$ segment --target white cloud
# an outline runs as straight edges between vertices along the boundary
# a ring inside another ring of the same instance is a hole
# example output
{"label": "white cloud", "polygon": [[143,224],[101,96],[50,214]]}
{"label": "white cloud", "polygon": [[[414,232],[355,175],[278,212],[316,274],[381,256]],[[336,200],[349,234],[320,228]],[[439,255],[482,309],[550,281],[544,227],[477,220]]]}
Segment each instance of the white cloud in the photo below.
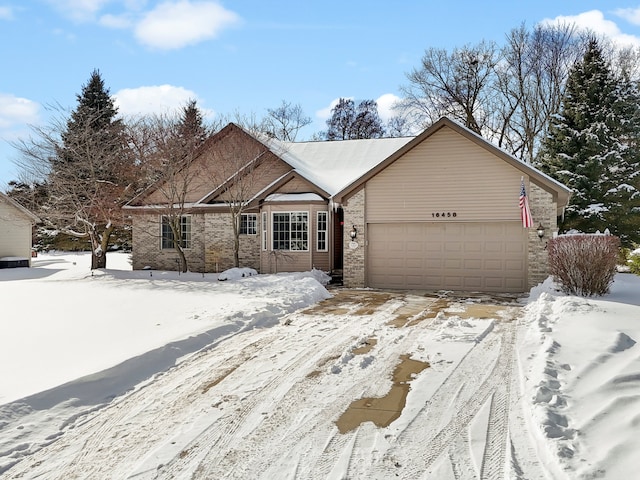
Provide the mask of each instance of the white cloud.
{"label": "white cloud", "polygon": [[402,99],[394,94],[389,93],[382,95],[376,99],[379,114],[383,122],[387,122],[391,118],[397,114],[393,110],[394,105]]}
{"label": "white cloud", "polygon": [[640,38],[636,36],[623,33],[615,22],[606,19],[601,11],[597,10],[592,10],[573,16],[559,16],[552,19],[545,19],[540,23],[549,25],[566,24],[574,24],[583,29],[592,31],[597,34],[605,36],[614,42],[622,46],[640,46]]}
{"label": "white cloud", "polygon": [[132,27],[133,23],[130,15],[126,14],[118,15],[110,14],[106,14],[101,16],[98,22],[101,25],[108,28],[119,29],[124,29]]}
{"label": "white cloud", "polygon": [[135,27],[135,35],[140,42],[151,47],[167,50],[181,48],[188,45],[192,45],[208,39],[215,38],[221,30],[240,21],[238,15],[213,2],[193,2],[186,0],[164,2],[147,14]]}
{"label": "white cloud", "polygon": [[[125,117],[130,116],[137,116],[149,114],[171,114],[179,112],[186,105],[189,100],[198,100],[197,96],[194,92],[184,88],[165,84],[158,86],[147,86],[131,89],[122,89],[113,95],[115,102],[120,114]],[[212,117],[215,113],[211,110],[207,110],[198,105],[204,116],[208,118]]]}
{"label": "white cloud", "polygon": [[10,94],[4,94],[0,93],[0,129],[9,129],[18,127],[22,127],[26,124],[33,124],[37,122],[39,117],[40,105],[37,103],[27,99],[14,96]]}
{"label": "white cloud", "polygon": [[11,7],[7,6],[0,6],[0,19],[3,20],[12,20],[13,18],[13,11]]}
{"label": "white cloud", "polygon": [[93,20],[98,12],[106,5],[113,0],[48,0],[49,5],[50,4],[63,15],[75,21],[82,22]]}
{"label": "white cloud", "polygon": [[614,11],[616,15],[635,25],[640,25],[640,8],[635,8],[618,9]]}

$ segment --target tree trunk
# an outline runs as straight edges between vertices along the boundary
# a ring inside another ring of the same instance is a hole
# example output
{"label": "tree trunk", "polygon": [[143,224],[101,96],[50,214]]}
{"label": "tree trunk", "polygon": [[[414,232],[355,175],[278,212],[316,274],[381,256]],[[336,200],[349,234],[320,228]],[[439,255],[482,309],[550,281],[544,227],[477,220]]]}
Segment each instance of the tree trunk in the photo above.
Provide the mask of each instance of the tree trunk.
{"label": "tree trunk", "polygon": [[93,231],[90,233],[91,255],[92,253],[91,262],[91,270],[102,268],[106,268],[106,257],[105,252],[102,248],[100,240],[98,237],[97,232]]}
{"label": "tree trunk", "polygon": [[106,254],[108,250],[110,242],[110,237],[114,229],[115,228],[109,224],[101,234],[95,231],[90,234],[92,252],[91,269],[102,269],[106,268]]}
{"label": "tree trunk", "polygon": [[235,234],[234,245],[234,264],[235,268],[240,266],[239,261],[239,234],[237,233]]}
{"label": "tree trunk", "polygon": [[106,252],[101,250],[97,251],[94,249],[92,249],[92,255],[91,268],[92,270],[97,269],[106,268]]}
{"label": "tree trunk", "polygon": [[177,254],[179,263],[178,268],[179,272],[184,273],[188,272],[188,267],[187,260],[185,254],[183,250],[177,242],[174,242],[174,247]]}

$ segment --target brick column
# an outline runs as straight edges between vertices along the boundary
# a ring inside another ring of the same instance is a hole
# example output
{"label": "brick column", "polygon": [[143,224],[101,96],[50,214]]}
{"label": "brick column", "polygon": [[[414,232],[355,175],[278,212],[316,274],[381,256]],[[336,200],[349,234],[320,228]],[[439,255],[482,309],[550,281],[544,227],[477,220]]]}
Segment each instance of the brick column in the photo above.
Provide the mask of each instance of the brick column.
{"label": "brick column", "polygon": [[[363,186],[359,191],[349,198],[343,206],[344,216],[344,232],[343,249],[344,253],[343,274],[343,281],[345,286],[355,288],[365,286],[365,257],[366,243],[365,220],[365,189]],[[353,225],[358,231],[356,241],[357,245],[353,244],[349,234]]]}
{"label": "brick column", "polygon": [[[553,200],[552,194],[530,182],[529,191],[529,200],[532,216],[534,223],[534,227],[529,229],[528,234],[528,287],[530,288],[544,281],[549,276],[548,259],[548,253],[546,248],[548,240],[558,231],[557,218],[557,208],[556,204]],[[540,223],[545,229],[545,235],[542,240],[538,237],[536,228]]]}

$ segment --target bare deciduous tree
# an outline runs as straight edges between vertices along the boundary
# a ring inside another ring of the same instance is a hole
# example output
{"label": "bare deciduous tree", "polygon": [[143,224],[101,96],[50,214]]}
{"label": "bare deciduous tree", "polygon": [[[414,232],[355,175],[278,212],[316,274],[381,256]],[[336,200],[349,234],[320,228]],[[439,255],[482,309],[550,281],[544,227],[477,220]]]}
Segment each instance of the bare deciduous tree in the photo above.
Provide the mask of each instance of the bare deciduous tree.
{"label": "bare deciduous tree", "polygon": [[189,244],[188,232],[185,224],[190,192],[198,182],[203,180],[202,167],[195,164],[199,147],[208,139],[209,129],[203,125],[202,118],[193,100],[184,107],[181,119],[167,114],[146,116],[130,121],[128,127],[129,142],[139,161],[141,169],[147,182],[153,183],[154,207],[162,223],[159,229],[163,246],[174,249],[178,257],[180,271],[184,272],[188,271],[188,264],[184,250]]}
{"label": "bare deciduous tree", "polygon": [[415,119],[423,128],[436,121],[439,117],[446,115],[458,120],[474,132],[481,134],[486,125],[489,111],[486,107],[491,103],[491,97],[494,93],[492,87],[494,80],[497,57],[497,48],[494,43],[480,42],[479,44],[455,49],[450,53],[443,49],[431,48],[426,51],[421,62],[421,66],[408,74],[410,85],[402,89],[405,96],[402,108],[412,111]]}
{"label": "bare deciduous tree", "polygon": [[582,44],[574,26],[570,24],[564,25],[538,25],[530,33],[523,25],[507,34],[507,42],[501,53],[502,61],[498,63],[495,87],[496,91],[492,129],[493,135],[499,146],[528,162],[532,162],[540,141],[547,129],[550,116],[558,111],[569,70],[582,53]]}
{"label": "bare deciduous tree", "polygon": [[[257,193],[266,187],[272,177],[268,174],[278,160],[277,155],[285,154],[285,148],[279,141],[267,138],[259,131],[251,130],[251,126],[242,127],[232,124],[227,127],[231,132],[211,145],[207,152],[209,159],[208,163],[213,167],[207,173],[207,178],[218,188],[209,195],[210,203],[225,205],[228,212],[233,234],[233,240],[234,266],[240,266],[240,228],[242,215],[252,209],[252,201]],[[276,150],[276,155],[272,150]]]}
{"label": "bare deciduous tree", "polygon": [[300,104],[293,104],[283,100],[280,106],[274,109],[267,109],[268,114],[262,123],[262,130],[268,135],[274,138],[284,141],[295,141],[300,130],[312,122],[311,118],[305,115]]}

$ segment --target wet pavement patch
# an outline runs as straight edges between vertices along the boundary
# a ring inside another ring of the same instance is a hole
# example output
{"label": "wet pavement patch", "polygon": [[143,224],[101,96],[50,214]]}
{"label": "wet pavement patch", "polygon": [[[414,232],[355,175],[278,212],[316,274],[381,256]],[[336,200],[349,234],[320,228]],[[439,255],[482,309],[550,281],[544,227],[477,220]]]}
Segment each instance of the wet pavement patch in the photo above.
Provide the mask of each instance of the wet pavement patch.
{"label": "wet pavement patch", "polygon": [[336,290],[332,292],[333,296],[320,302],[313,306],[304,310],[301,312],[306,314],[341,315],[349,314],[362,316],[363,315],[370,315],[376,312],[381,305],[393,298],[392,294],[384,292],[380,292],[349,290]]}
{"label": "wet pavement patch", "polygon": [[409,355],[403,355],[393,371],[393,385],[390,390],[383,398],[364,398],[354,401],[339,418],[336,422],[339,432],[343,434],[355,429],[364,422],[371,421],[378,427],[387,427],[400,416],[406,404],[406,399],[410,389],[410,382],[421,372],[430,366],[427,362],[411,359]]}
{"label": "wet pavement patch", "polygon": [[404,298],[407,304],[396,311],[393,319],[388,322],[388,325],[398,328],[409,327],[415,326],[423,320],[435,318],[439,312],[450,306],[451,301],[443,298],[436,298],[432,300],[425,307],[425,297],[408,296]]}
{"label": "wet pavement patch", "polygon": [[363,355],[370,352],[377,343],[377,339],[375,337],[371,337],[366,340],[356,347],[352,349],[351,353],[355,355]]}

